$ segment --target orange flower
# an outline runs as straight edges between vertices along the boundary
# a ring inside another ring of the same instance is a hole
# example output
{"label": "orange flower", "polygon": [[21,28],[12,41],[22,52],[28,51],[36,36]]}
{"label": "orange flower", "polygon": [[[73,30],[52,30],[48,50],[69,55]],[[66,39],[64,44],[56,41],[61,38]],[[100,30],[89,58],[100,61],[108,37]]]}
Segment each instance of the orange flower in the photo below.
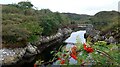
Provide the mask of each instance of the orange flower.
{"label": "orange flower", "polygon": [[36,63],[35,65],[34,63],[34,67],[37,67]]}
{"label": "orange flower", "polygon": [[85,43],[84,43],[83,47],[84,45],[84,50],[87,50],[87,47]]}
{"label": "orange flower", "polygon": [[58,60],[61,60],[61,58],[58,58]]}
{"label": "orange flower", "polygon": [[66,61],[60,58],[57,59],[60,60],[60,64],[64,64],[65,62]]}
{"label": "orange flower", "polygon": [[88,47],[87,50],[88,53],[92,53],[93,51],[94,50],[90,47]]}
{"label": "orange flower", "polygon": [[83,44],[84,48],[84,51],[85,49],[88,53],[92,53],[93,52],[93,48],[89,47],[88,48],[84,42],[84,46]]}
{"label": "orange flower", "polygon": [[60,64],[65,64],[65,60],[61,60]]}
{"label": "orange flower", "polygon": [[77,59],[76,55],[75,55],[71,53],[70,55],[73,59],[77,60]]}
{"label": "orange flower", "polygon": [[73,55],[74,53],[75,57],[77,55],[76,51],[77,47],[75,46],[74,45],[71,49]]}

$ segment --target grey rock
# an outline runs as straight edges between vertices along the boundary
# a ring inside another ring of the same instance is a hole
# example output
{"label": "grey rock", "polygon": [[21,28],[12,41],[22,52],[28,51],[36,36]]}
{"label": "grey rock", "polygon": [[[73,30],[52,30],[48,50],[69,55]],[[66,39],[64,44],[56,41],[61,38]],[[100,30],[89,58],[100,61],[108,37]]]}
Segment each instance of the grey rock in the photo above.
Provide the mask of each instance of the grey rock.
{"label": "grey rock", "polygon": [[21,59],[25,52],[26,51],[22,48],[10,49],[2,48],[4,49],[0,49],[0,61],[2,61],[2,64],[7,64],[5,65],[15,63],[20,59]]}
{"label": "grey rock", "polygon": [[32,44],[28,44],[26,48],[26,50],[33,54],[37,54],[37,47],[35,46],[30,45]]}
{"label": "grey rock", "polygon": [[112,36],[110,36],[108,40],[109,43],[115,43],[115,38]]}

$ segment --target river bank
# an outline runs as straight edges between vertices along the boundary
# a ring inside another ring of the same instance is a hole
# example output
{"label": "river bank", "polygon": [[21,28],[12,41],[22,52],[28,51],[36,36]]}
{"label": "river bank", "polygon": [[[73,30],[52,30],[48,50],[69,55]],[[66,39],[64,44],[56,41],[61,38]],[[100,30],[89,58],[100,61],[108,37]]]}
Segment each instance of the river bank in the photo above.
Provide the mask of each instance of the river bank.
{"label": "river bank", "polygon": [[[47,65],[50,66],[59,65],[57,66],[65,65],[69,66],[70,65],[82,65],[80,66],[84,65],[86,66],[90,65],[88,66],[95,65],[110,66],[116,66],[114,65],[118,66],[119,62],[118,60],[120,58],[115,56],[119,56],[118,55],[120,54],[118,52],[119,48],[119,44],[110,43],[108,46],[107,42],[103,41],[98,41],[94,43],[86,42],[84,42],[84,37],[82,36],[85,36],[81,34],[83,33],[78,33],[79,31],[76,32],[72,32],[70,37],[63,42],[68,42],[68,43],[64,45],[64,46],[59,49],[61,50],[57,49],[57,52],[52,55],[53,57],[54,55],[53,60],[49,60],[42,63],[42,60],[40,59],[37,61],[36,61],[35,65],[41,66],[42,64],[42,67],[47,66]],[[80,39],[76,37],[80,36]],[[79,42],[83,42],[85,44],[83,44]],[[98,59],[98,57],[100,58],[102,59]],[[81,30],[80,30],[81,32],[83,31]],[[73,46],[73,50],[72,48]],[[114,53],[115,55],[114,57]],[[48,56],[47,58],[49,58]],[[82,46],[83,45],[85,46]],[[112,63],[114,64],[111,64]]]}
{"label": "river bank", "polygon": [[[26,58],[28,58],[36,55],[41,53],[43,50],[52,45],[52,43],[50,44],[46,44],[45,46],[45,43],[54,42],[54,40],[57,40],[57,41],[55,42],[63,41],[61,40],[65,37],[64,36],[66,37],[66,35],[70,35],[68,34],[72,32],[72,30],[68,28],[65,28],[61,30],[60,28],[57,33],[55,35],[47,36],[49,37],[44,37],[42,36],[40,40],[33,44],[29,43],[27,43],[27,46],[23,48],[13,48],[15,49],[9,48],[4,48],[0,49],[0,54],[1,52],[0,56],[1,54],[0,59],[1,63],[3,66],[8,65],[6,66],[17,64],[15,63],[19,63],[19,61],[21,61],[25,59]],[[27,62],[29,62],[28,60]],[[57,39],[60,39],[58,40]]]}
{"label": "river bank", "polygon": [[[28,63],[33,61],[35,59],[36,55],[37,55],[43,52],[44,50],[45,49],[56,43],[60,43],[64,41],[63,40],[67,38],[68,36],[69,38],[69,36],[72,31],[70,28],[66,28],[62,29],[59,29],[57,33],[55,35],[47,36],[48,37],[42,36],[40,37],[39,41],[37,41],[34,43],[28,43],[26,44],[28,45],[23,48],[13,48],[15,49],[11,48],[4,48],[0,49],[0,54],[1,52],[0,56],[0,60],[2,65],[4,66],[8,65],[6,66],[14,65],[19,64],[17,65],[21,64],[20,65],[28,62]],[[91,38],[91,41],[97,41],[101,39],[103,37],[101,36],[100,35],[100,31],[94,30],[89,30],[89,33],[87,30],[87,32]],[[114,38],[110,37],[107,41],[109,40],[110,41],[115,43]]]}

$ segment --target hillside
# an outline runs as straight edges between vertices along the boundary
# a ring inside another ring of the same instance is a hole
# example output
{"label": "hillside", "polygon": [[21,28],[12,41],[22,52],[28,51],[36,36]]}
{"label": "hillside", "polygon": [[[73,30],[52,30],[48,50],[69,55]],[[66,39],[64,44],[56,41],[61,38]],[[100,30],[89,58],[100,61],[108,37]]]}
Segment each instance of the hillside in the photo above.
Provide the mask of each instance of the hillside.
{"label": "hillside", "polygon": [[116,11],[103,11],[96,13],[90,20],[91,22],[90,23],[94,25],[94,28],[99,30],[102,31],[102,35],[105,35],[107,37],[112,36],[116,39],[117,39],[118,42],[120,42],[120,32],[119,34],[120,30],[120,13]]}
{"label": "hillside", "polygon": [[[104,28],[104,30],[107,30],[107,28],[110,28],[110,26],[113,26],[113,25],[118,25],[118,22],[120,17],[119,16],[120,16],[120,13],[116,11],[101,11],[101,12],[99,12],[94,15],[93,18],[90,19],[92,24],[93,24],[94,26],[96,26],[97,29],[100,29],[103,30],[102,28]],[[101,27],[102,26],[102,27]],[[106,28],[106,29],[105,28]]]}
{"label": "hillside", "polygon": [[65,15],[69,18],[70,18],[70,20],[74,23],[88,23],[90,18],[92,17],[92,16],[84,14],[80,14],[79,16],[79,14],[71,13],[62,13]]}
{"label": "hillside", "polygon": [[95,29],[97,29],[101,31],[105,34],[109,32],[110,32],[114,33],[112,35],[119,40],[120,40],[120,39],[118,39],[120,35],[118,32],[120,32],[120,27],[119,29],[120,24],[119,22],[120,17],[120,13],[116,11],[101,11],[97,13],[93,16],[81,14],[82,15],[71,13],[65,13],[53,12],[48,9],[43,9],[39,10],[33,9],[33,5],[29,2],[20,2],[17,4],[13,4],[3,5],[2,8],[2,21],[3,19],[2,26],[2,32],[3,44],[10,44],[14,45],[19,44],[25,44],[27,42],[35,42],[41,36],[47,36],[55,34],[59,28],[72,24],[82,23],[82,24],[86,23],[93,24]]}
{"label": "hillside", "polygon": [[52,35],[56,33],[58,29],[59,28],[70,23],[69,22],[68,18],[64,15],[59,14],[61,13],[55,12],[54,13],[48,9],[37,10],[32,8],[34,6],[29,2],[19,2],[18,4],[14,4],[2,5],[2,18],[3,22],[2,23],[2,34],[3,44],[9,45],[10,44],[14,45],[19,44],[17,45],[23,44],[23,46],[26,42],[30,42],[32,43],[36,41],[41,36],[47,36]]}

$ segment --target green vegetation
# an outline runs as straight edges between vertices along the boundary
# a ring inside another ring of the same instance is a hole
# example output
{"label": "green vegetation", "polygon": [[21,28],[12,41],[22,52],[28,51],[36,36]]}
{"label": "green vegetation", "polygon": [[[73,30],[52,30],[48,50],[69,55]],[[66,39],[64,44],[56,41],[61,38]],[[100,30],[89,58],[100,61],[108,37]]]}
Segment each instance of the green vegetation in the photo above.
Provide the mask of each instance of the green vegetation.
{"label": "green vegetation", "polygon": [[84,24],[85,23],[89,23],[91,21],[89,19],[93,17],[93,16],[88,15],[84,14],[78,15],[80,14],[70,13],[62,13],[65,14],[69,19],[70,17],[71,23],[72,24],[79,24],[77,23],[81,24],[80,23]]}
{"label": "green vegetation", "polygon": [[[60,47],[60,50],[56,51],[58,52],[54,54],[54,56],[53,60],[50,60],[50,62],[51,62],[56,59],[58,60],[55,62],[53,62],[57,65],[68,65],[66,66],[73,65],[79,65],[83,66],[81,65],[87,65],[85,64],[90,65],[92,64],[92,66],[108,66],[110,67],[119,66],[120,62],[119,57],[120,57],[119,48],[120,44],[114,44],[106,45],[108,44],[104,41],[98,41],[97,43],[96,41],[94,45],[93,43],[90,47],[86,46],[89,48],[92,48],[93,50],[92,52],[88,52],[86,51],[84,46],[82,46],[84,45],[80,43],[76,43],[76,47],[75,50],[77,51],[74,51],[78,54],[77,55],[71,56],[72,52],[72,48],[74,48],[74,47],[71,48],[71,52],[67,51],[65,50],[67,50],[65,46],[61,47],[63,48]],[[74,59],[78,61],[76,64],[73,64],[69,63],[70,56],[74,58]],[[40,64],[38,63],[34,63],[38,65]],[[51,53],[54,53],[52,50]],[[63,61],[64,59],[64,63]]]}
{"label": "green vegetation", "polygon": [[[94,17],[90,19],[92,24],[94,25],[96,29],[98,29],[103,30],[103,31],[108,29],[112,27],[113,26],[118,25],[118,22],[120,18],[120,13],[116,11],[102,11],[100,12],[99,12],[93,16]],[[101,26],[102,26],[102,27],[101,28]]]}
{"label": "green vegetation", "polygon": [[[112,36],[120,43],[120,36],[119,38],[120,34],[119,31],[120,33],[120,22],[119,24],[120,20],[120,13],[116,11],[103,11],[99,12],[93,16],[90,20],[92,21],[88,23],[90,23],[94,25],[94,28],[99,30],[103,32],[103,35]],[[112,34],[109,34],[110,31]]]}
{"label": "green vegetation", "polygon": [[[27,2],[22,1],[17,4],[13,4],[3,5],[2,8],[2,44],[6,46],[18,45],[25,46],[27,42],[29,42],[34,43],[40,39],[40,36],[49,36],[54,34],[59,30],[57,29],[62,28],[71,24],[92,24],[94,27],[94,29],[97,29],[103,32],[103,35],[112,36],[120,43],[120,22],[119,24],[120,18],[120,13],[116,11],[103,11],[99,12],[93,16],[87,15],[81,15],[70,13],[65,13],[53,12],[48,9],[44,9],[38,10],[34,8],[33,9],[34,5],[30,2],[26,1]],[[91,53],[90,54],[95,63],[95,65],[103,65],[105,64],[111,66],[120,64],[120,59],[119,61],[120,54],[118,49],[120,48],[120,44],[113,44],[107,45],[107,43],[103,41],[99,41],[93,44],[90,41],[91,47],[95,50]],[[85,58],[87,58],[89,53],[88,53],[84,50],[82,45],[84,45],[79,43],[75,46],[77,46],[77,51],[78,53],[83,52],[83,55],[81,56],[77,55],[73,57],[77,57],[79,62],[76,64],[82,64],[82,62],[81,60],[88,62],[90,61]],[[69,64],[68,61],[69,54],[64,50],[64,46],[62,50],[58,50],[58,53],[55,54],[53,60],[57,57],[55,56],[61,57],[58,59],[62,58],[65,58],[64,64]],[[64,57],[60,56],[62,55],[66,55]],[[112,34],[107,33],[109,32],[112,32]],[[37,62],[41,64],[43,62]],[[60,62],[59,63],[60,65]]]}
{"label": "green vegetation", "polygon": [[22,1],[17,4],[13,4],[3,5],[2,8],[2,21],[3,19],[2,26],[3,40],[3,44],[15,44],[24,40],[24,41],[28,42],[32,42],[33,43],[37,40],[38,40],[40,36],[47,36],[52,35],[56,33],[58,29],[71,24],[75,24],[80,23],[85,24],[83,23],[93,24],[96,30],[97,29],[98,29],[104,32],[112,31],[115,38],[120,42],[119,36],[120,34],[117,32],[120,32],[120,26],[119,19],[120,13],[116,11],[103,11],[99,12],[93,16],[87,15],[81,15],[70,13],[65,13],[53,12],[48,9],[44,9],[38,10],[34,8],[33,9],[34,5],[31,2],[27,1]]}
{"label": "green vegetation", "polygon": [[[107,36],[113,36],[120,44],[120,36],[119,38],[120,34],[119,31],[120,33],[120,22],[119,24],[120,20],[120,12],[114,11],[101,11],[97,13],[93,16],[87,15],[80,15],[72,13],[63,13],[66,15],[70,18],[71,22],[71,24],[75,24],[80,23],[85,24],[83,23],[87,24],[91,24],[95,27],[93,28],[99,30],[103,33],[100,34]],[[110,31],[112,34],[109,34]]]}
{"label": "green vegetation", "polygon": [[53,12],[48,9],[44,9],[38,10],[34,9],[32,4],[31,3],[27,1],[27,2],[22,1],[17,4],[13,4],[3,5],[2,8],[2,13],[3,11],[2,16],[3,16],[2,19],[3,20],[2,25],[2,30],[3,28],[2,32],[3,34],[2,36],[3,40],[3,44],[8,44],[8,45],[10,44],[15,45],[23,41],[24,39],[24,41],[33,43],[38,40],[41,35],[47,36],[52,35],[56,33],[58,29],[59,28],[70,23],[68,18],[64,15],[57,12]]}

